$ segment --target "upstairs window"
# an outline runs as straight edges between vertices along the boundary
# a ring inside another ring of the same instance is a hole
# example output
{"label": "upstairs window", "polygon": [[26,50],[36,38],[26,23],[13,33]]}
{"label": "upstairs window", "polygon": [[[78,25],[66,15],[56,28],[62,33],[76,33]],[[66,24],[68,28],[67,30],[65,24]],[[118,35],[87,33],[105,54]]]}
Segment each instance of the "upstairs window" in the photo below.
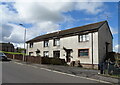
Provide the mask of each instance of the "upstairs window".
{"label": "upstairs window", "polygon": [[55,46],[59,46],[60,44],[60,39],[58,38],[56,39],[54,39],[54,41],[53,45]]}
{"label": "upstairs window", "polygon": [[45,40],[44,43],[44,47],[48,47],[49,45],[49,40]]}
{"label": "upstairs window", "polygon": [[32,48],[33,48],[33,42],[32,44],[31,42],[29,47]]}
{"label": "upstairs window", "polygon": [[89,41],[89,35],[87,34],[83,35],[79,35],[79,42]]}
{"label": "upstairs window", "polygon": [[81,57],[89,57],[89,49],[79,49],[78,52],[78,56]]}
{"label": "upstairs window", "polygon": [[44,51],[43,54],[44,57],[49,57],[49,51]]}

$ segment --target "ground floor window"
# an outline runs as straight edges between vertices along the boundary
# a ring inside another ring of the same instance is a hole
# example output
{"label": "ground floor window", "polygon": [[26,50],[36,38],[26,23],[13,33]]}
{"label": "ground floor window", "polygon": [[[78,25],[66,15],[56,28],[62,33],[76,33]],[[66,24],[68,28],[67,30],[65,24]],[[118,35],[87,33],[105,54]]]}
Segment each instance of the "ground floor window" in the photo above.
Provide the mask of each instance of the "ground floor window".
{"label": "ground floor window", "polygon": [[49,51],[44,51],[43,54],[44,57],[49,57]]}
{"label": "ground floor window", "polygon": [[60,57],[60,51],[53,51],[53,57],[58,58]]}
{"label": "ground floor window", "polygon": [[85,57],[89,57],[89,49],[79,49],[78,52],[78,57],[82,57],[81,56]]}
{"label": "ground floor window", "polygon": [[33,52],[29,52],[29,56],[33,56]]}

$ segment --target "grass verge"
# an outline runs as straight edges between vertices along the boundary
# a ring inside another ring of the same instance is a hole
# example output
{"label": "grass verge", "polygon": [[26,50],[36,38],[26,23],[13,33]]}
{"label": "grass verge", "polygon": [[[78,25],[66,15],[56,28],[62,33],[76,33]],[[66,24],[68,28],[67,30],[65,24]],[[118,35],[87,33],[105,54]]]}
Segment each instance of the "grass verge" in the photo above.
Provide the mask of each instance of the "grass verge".
{"label": "grass verge", "polygon": [[1,52],[9,54],[20,54],[24,55],[24,53],[23,53],[11,52],[0,51]]}

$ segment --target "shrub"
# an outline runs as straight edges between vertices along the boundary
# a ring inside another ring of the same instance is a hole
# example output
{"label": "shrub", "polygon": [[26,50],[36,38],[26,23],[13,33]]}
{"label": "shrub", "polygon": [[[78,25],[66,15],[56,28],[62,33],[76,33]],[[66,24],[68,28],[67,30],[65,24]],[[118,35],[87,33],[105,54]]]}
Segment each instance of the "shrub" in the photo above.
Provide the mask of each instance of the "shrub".
{"label": "shrub", "polygon": [[40,63],[45,64],[50,64],[50,60],[51,58],[46,57],[42,57],[42,62]]}
{"label": "shrub", "polygon": [[66,63],[64,59],[55,58],[43,57],[42,58],[42,64],[46,64],[59,65],[66,65]]}
{"label": "shrub", "polygon": [[64,59],[54,58],[53,57],[50,61],[50,64],[55,65],[65,65],[66,64]]}

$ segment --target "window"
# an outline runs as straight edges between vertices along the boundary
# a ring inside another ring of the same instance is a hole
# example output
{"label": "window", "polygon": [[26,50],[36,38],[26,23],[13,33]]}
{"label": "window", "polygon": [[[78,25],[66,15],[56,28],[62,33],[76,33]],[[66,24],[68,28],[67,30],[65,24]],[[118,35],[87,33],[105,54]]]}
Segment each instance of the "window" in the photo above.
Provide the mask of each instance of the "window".
{"label": "window", "polygon": [[54,44],[52,45],[56,46],[59,46],[60,44],[60,39],[54,39]]}
{"label": "window", "polygon": [[79,42],[89,41],[89,35],[87,34],[83,35],[79,35]]}
{"label": "window", "polygon": [[88,57],[89,55],[89,49],[79,49],[78,51],[78,55],[79,57],[84,56]]}
{"label": "window", "polygon": [[58,58],[60,57],[60,51],[53,51],[53,57]]}
{"label": "window", "polygon": [[33,52],[29,52],[29,56],[33,56]]}
{"label": "window", "polygon": [[44,51],[43,54],[44,57],[49,57],[49,51]]}
{"label": "window", "polygon": [[33,48],[33,43],[30,43],[30,48]]}
{"label": "window", "polygon": [[36,51],[36,55],[39,56],[40,56],[40,50],[38,48]]}
{"label": "window", "polygon": [[45,40],[44,43],[44,47],[48,47],[49,45],[49,40]]}

